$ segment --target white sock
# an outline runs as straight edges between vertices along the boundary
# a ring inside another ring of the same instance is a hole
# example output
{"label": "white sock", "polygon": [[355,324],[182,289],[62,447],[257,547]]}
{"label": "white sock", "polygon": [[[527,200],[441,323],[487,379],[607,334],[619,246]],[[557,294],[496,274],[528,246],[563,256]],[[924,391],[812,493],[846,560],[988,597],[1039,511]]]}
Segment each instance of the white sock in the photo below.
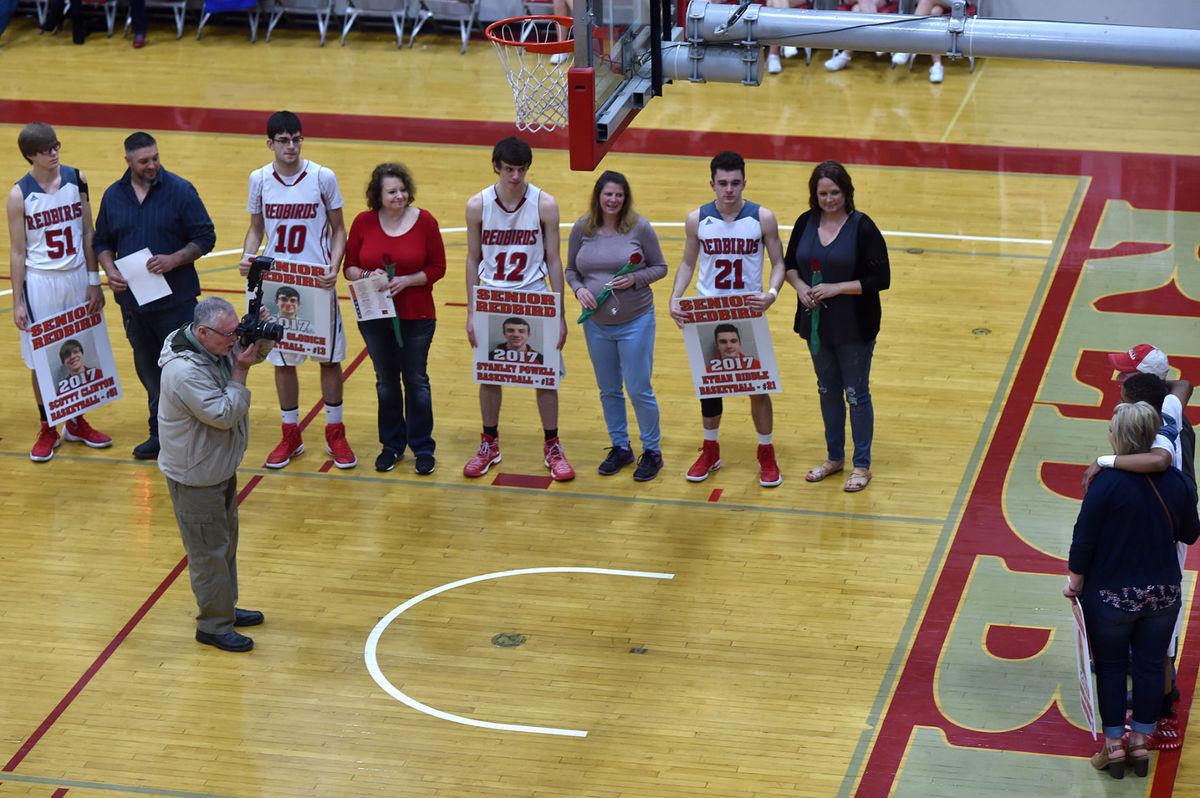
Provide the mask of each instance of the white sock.
{"label": "white sock", "polygon": [[759,433],[758,436],[758,441],[759,445],[772,445],[772,433],[763,434]]}
{"label": "white sock", "polygon": [[715,429],[703,429],[704,436],[704,440],[715,441],[719,441],[719,428]]}
{"label": "white sock", "polygon": [[281,409],[282,423],[287,424],[298,425],[299,419],[299,415],[298,408],[294,408],[289,410]]}
{"label": "white sock", "polygon": [[335,424],[342,423],[342,418],[343,404],[332,405],[325,403],[324,408],[327,424]]}

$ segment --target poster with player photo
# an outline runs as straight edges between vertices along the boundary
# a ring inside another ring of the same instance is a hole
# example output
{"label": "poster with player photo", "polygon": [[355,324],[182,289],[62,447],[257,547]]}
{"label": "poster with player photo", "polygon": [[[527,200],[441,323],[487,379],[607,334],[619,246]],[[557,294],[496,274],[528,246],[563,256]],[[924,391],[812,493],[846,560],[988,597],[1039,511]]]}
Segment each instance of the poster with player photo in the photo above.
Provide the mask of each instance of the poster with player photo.
{"label": "poster with player photo", "polygon": [[501,385],[518,385],[558,390],[560,370],[560,353],[557,347],[560,324],[558,316],[558,294],[493,288],[476,286],[474,290],[474,329],[476,344],[474,352],[474,378],[477,383]]}
{"label": "poster with player photo", "polygon": [[107,328],[102,313],[88,313],[86,306],[82,304],[31,325],[31,339],[36,376],[46,409],[48,424],[55,425],[120,398],[122,394]]}
{"label": "poster with player photo", "polygon": [[679,300],[679,309],[690,318],[682,329],[696,394],[698,398],[782,392],[781,383],[767,319],[747,304],[748,293],[702,297],[684,297]]}
{"label": "poster with player photo", "polygon": [[[330,270],[331,266],[275,259],[270,271],[264,273],[262,278],[263,304],[271,315],[270,320],[284,326],[284,338],[275,345],[282,351],[304,354],[319,360],[328,359],[334,342],[334,305],[336,297],[333,291],[320,287],[316,278]],[[253,295],[248,293],[247,304]]]}

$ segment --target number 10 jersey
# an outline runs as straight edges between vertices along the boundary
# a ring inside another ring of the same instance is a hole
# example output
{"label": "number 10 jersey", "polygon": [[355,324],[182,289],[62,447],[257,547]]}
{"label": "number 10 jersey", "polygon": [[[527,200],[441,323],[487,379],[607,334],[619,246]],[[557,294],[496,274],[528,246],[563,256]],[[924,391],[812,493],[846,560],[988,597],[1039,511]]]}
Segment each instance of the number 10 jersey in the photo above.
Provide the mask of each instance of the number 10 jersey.
{"label": "number 10 jersey", "polygon": [[327,211],[341,209],[344,204],[334,171],[310,161],[306,161],[299,175],[284,177],[278,174],[273,163],[251,172],[249,179],[248,212],[263,214],[265,229],[265,255],[283,260],[328,265],[331,257],[331,244]]}
{"label": "number 10 jersey", "polygon": [[531,184],[526,184],[526,192],[514,211],[509,211],[498,201],[495,184],[482,191],[481,260],[479,264],[479,285],[505,289],[545,291],[547,271],[544,240],[539,208],[541,190]]}

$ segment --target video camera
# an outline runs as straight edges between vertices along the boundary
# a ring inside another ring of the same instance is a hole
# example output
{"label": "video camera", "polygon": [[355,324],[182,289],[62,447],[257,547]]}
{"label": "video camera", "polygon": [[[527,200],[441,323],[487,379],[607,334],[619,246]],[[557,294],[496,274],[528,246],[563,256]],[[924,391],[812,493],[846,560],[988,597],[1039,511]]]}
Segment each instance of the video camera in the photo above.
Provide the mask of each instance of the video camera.
{"label": "video camera", "polygon": [[254,295],[249,304],[247,313],[243,316],[236,329],[240,345],[244,348],[261,339],[265,339],[278,342],[283,339],[285,330],[280,323],[259,320],[263,298],[262,279],[263,274],[271,269],[275,259],[264,256],[258,256],[253,259],[247,275],[247,291],[253,291]]}

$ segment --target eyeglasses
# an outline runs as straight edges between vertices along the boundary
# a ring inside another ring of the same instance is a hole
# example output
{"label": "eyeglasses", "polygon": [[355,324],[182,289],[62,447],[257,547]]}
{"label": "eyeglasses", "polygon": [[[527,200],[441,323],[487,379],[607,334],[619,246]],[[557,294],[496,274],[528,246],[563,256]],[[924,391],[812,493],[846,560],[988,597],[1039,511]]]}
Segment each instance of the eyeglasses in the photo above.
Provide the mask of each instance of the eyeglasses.
{"label": "eyeglasses", "polygon": [[38,151],[39,154],[47,155],[57,151],[61,150],[61,142],[55,141],[47,147],[39,150]]}
{"label": "eyeglasses", "polygon": [[227,332],[222,332],[208,326],[201,325],[200,328],[205,329],[226,339],[231,339],[237,335],[237,329]]}
{"label": "eyeglasses", "polygon": [[294,144],[299,145],[304,139],[303,135],[299,135],[294,137],[280,136],[273,138],[273,141],[277,144],[283,146]]}

